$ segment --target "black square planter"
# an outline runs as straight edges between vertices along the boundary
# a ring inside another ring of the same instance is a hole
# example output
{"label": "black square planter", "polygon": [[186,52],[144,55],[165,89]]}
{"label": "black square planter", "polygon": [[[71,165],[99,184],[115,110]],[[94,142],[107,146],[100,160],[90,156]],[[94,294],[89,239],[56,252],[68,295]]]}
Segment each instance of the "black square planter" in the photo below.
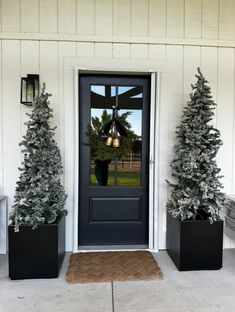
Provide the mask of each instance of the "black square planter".
{"label": "black square planter", "polygon": [[13,224],[8,226],[9,252],[9,277],[12,279],[48,278],[54,278],[58,277],[63,261],[65,253],[65,215],[59,218],[57,223],[51,224],[40,224],[37,229],[33,230],[31,226],[25,225],[20,226],[19,232],[15,232]]}
{"label": "black square planter", "polygon": [[223,220],[214,221],[212,225],[208,220],[189,220],[179,221],[178,219],[174,218],[168,213],[167,216],[167,230],[166,245],[167,251],[172,260],[180,271],[193,270],[219,270],[222,266],[223,242]]}

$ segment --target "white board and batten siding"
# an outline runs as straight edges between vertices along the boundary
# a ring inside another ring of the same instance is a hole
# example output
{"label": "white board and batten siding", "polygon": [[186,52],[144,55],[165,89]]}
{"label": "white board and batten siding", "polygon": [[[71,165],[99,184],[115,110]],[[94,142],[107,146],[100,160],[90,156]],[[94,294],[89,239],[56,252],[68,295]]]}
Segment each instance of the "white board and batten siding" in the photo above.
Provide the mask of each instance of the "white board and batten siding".
{"label": "white board and batten siding", "polygon": [[[166,217],[165,205],[169,194],[164,180],[170,177],[169,163],[173,156],[173,147],[175,140],[175,127],[179,123],[181,114],[191,89],[190,84],[195,81],[196,68],[200,66],[204,75],[209,80],[213,96],[218,105],[215,112],[214,123],[221,132],[221,137],[224,143],[217,156],[218,165],[222,170],[224,189],[226,193],[235,194],[235,130],[234,100],[235,58],[234,54],[235,40],[235,1],[231,0],[115,0],[111,1],[105,0],[50,0],[0,0],[0,136],[0,194],[8,195],[9,209],[12,204],[16,184],[19,174],[18,168],[22,159],[19,143],[25,131],[24,123],[27,119],[26,113],[32,109],[20,104],[20,78],[28,74],[40,74],[40,80],[46,82],[48,92],[53,94],[50,100],[54,112],[53,125],[57,125],[56,138],[62,153],[64,169],[63,181],[68,194],[67,207],[68,211],[66,237],[66,250],[73,250],[73,199],[75,191],[73,182],[74,166],[73,160],[74,150],[74,66],[90,68],[125,70],[159,70],[161,74],[159,90],[159,131],[158,180],[156,186],[158,190],[158,225],[159,249],[165,249]],[[235,247],[235,239],[225,236],[225,248]]]}

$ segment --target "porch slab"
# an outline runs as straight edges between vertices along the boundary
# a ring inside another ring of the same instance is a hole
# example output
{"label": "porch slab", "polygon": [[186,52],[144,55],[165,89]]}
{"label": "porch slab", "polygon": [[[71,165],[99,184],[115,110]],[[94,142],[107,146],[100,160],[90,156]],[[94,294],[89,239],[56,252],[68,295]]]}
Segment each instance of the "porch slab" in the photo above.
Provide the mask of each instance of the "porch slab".
{"label": "porch slab", "polygon": [[94,312],[161,312],[235,312],[235,249],[224,250],[223,269],[216,271],[202,271],[180,272],[178,271],[165,251],[154,254],[164,275],[164,279],[161,281],[120,282],[95,284],[75,284],[71,285],[65,282],[65,276],[69,258],[69,254],[66,255],[61,273],[58,279],[40,279],[11,281],[8,277],[8,271],[7,256],[3,255],[0,256],[0,312],[39,312],[43,311],[58,312]]}
{"label": "porch slab", "polygon": [[120,312],[124,311],[133,312],[141,312],[145,311],[150,312],[190,312],[235,311],[235,301],[234,297],[235,291],[235,249],[224,250],[224,266],[221,270],[215,271],[201,271],[179,272],[171,260],[165,252],[159,252],[155,256],[164,275],[164,279],[161,281],[137,282],[128,282],[124,283],[116,282],[114,286],[115,312]]}
{"label": "porch slab", "polygon": [[8,277],[8,273],[7,256],[0,256],[0,312],[40,312],[44,311],[53,312],[92,312],[101,311],[108,312],[112,311],[112,291],[110,283],[90,284],[68,284],[65,280],[65,276],[68,264],[70,254],[66,254],[65,260],[62,267],[60,275],[58,279],[39,279],[17,280],[10,280]]}

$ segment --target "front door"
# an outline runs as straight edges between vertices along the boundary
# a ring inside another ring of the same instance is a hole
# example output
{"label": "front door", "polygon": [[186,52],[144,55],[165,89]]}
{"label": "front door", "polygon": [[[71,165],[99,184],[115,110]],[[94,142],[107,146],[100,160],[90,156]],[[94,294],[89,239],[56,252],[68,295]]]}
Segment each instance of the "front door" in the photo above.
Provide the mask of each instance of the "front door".
{"label": "front door", "polygon": [[79,203],[78,238],[79,246],[98,245],[148,245],[148,188],[149,158],[149,117],[150,95],[150,78],[146,76],[126,76],[100,75],[80,75],[79,82],[79,191]]}

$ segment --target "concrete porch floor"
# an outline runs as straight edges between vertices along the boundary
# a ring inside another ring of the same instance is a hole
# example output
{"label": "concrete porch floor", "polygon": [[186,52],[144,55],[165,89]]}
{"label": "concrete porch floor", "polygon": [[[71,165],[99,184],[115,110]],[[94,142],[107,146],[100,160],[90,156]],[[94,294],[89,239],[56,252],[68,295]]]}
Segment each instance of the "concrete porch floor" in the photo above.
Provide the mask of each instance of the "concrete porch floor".
{"label": "concrete porch floor", "polygon": [[40,279],[11,281],[8,277],[8,271],[7,256],[0,254],[0,312],[86,312],[130,312],[213,312],[235,312],[235,249],[224,250],[224,257],[223,268],[218,271],[202,271],[180,272],[178,271],[165,251],[154,254],[164,274],[164,279],[161,281],[119,282],[95,284],[77,284],[71,285],[66,283],[65,278],[69,257],[67,253],[59,279]]}

